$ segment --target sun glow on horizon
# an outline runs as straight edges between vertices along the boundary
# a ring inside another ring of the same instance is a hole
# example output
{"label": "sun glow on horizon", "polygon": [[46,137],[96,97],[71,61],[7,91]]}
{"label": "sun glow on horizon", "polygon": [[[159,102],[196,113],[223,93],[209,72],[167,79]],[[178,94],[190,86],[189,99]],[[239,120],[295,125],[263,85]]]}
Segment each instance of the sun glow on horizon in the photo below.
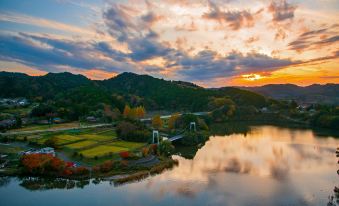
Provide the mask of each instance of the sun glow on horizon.
{"label": "sun glow on horizon", "polygon": [[264,77],[259,74],[247,74],[245,75],[241,75],[242,78],[249,81],[253,81],[258,80],[264,78]]}

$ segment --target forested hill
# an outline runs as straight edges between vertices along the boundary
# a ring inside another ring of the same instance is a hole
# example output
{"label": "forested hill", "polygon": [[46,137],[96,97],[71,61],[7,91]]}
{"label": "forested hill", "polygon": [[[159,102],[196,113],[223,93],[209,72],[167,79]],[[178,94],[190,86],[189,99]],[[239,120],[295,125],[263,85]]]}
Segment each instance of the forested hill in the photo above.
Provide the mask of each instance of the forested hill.
{"label": "forested hill", "polygon": [[88,79],[81,75],[76,75],[69,73],[52,73],[42,76],[29,76],[25,74],[17,73],[0,72],[0,97],[25,97],[34,101],[51,102],[58,107],[66,107],[85,112],[96,105],[103,103],[111,105],[121,110],[126,103],[132,106],[140,105],[144,105],[147,110],[156,110],[161,109],[183,111],[181,110],[194,111],[202,111],[207,110],[210,101],[216,98],[229,98],[238,105],[252,105],[259,108],[266,105],[268,102],[264,96],[248,91],[235,88],[207,89],[198,86],[192,83],[177,81],[169,81],[152,77],[148,75],[140,75],[132,73],[123,73],[113,78],[101,81]]}
{"label": "forested hill", "polygon": [[339,105],[339,84],[328,84],[324,85],[314,84],[309,86],[303,87],[291,84],[272,84],[259,87],[240,87],[243,89],[259,93],[266,96],[276,99],[295,100],[301,103],[315,103],[330,104]]}

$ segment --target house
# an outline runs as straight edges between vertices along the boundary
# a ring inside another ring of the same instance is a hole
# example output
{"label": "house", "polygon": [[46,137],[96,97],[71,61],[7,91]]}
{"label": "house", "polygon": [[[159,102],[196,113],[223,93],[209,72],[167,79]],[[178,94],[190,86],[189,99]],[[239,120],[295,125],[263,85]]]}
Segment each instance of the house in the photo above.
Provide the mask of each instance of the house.
{"label": "house", "polygon": [[89,116],[85,118],[87,119],[86,120],[89,122],[97,122],[97,118],[96,118],[93,116]]}
{"label": "house", "polygon": [[263,113],[268,113],[269,111],[270,110],[266,107],[264,107],[259,110]]}
{"label": "house", "polygon": [[21,99],[17,101],[17,105],[20,106],[25,106],[29,104],[28,100],[24,98],[25,99]]}
{"label": "house", "polygon": [[53,122],[56,123],[63,123],[64,121],[64,120],[58,117],[54,117],[56,118],[53,118]]}
{"label": "house", "polygon": [[49,154],[53,156],[55,156],[55,152],[54,148],[48,147],[40,149],[30,149],[26,151],[18,153],[20,154],[18,155],[22,155],[37,154]]}
{"label": "house", "polygon": [[7,129],[12,127],[16,125],[16,120],[14,119],[8,119],[0,121],[0,128]]}

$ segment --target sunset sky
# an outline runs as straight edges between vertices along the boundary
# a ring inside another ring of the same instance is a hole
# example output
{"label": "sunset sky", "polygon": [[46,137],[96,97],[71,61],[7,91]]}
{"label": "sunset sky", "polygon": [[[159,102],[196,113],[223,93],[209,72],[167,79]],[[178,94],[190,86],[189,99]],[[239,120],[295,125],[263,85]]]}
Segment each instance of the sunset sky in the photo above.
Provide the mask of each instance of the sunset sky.
{"label": "sunset sky", "polygon": [[167,79],[190,81],[206,87],[216,87],[233,85],[246,86],[287,83],[302,85],[333,83],[339,83],[339,0],[223,0],[151,0],[147,1],[137,0],[28,0],[0,0],[0,71],[22,72],[32,75],[42,75],[48,72],[70,72],[84,75],[92,79],[106,79],[124,71],[146,74]]}

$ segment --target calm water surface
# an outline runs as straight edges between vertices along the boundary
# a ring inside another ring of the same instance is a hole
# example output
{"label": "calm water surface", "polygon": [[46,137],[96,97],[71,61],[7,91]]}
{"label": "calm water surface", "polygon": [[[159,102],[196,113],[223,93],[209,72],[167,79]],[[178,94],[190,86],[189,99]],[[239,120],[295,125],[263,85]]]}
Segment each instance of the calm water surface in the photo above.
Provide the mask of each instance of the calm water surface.
{"label": "calm water surface", "polygon": [[228,205],[232,206],[245,205],[251,206],[260,205],[275,206],[306,205],[326,205],[328,201],[328,196],[333,195],[334,186],[339,186],[339,177],[335,171],[339,170],[335,150],[339,145],[339,139],[331,136],[319,137],[310,130],[289,129],[271,126],[255,126],[245,134],[235,134],[224,136],[214,136],[201,148],[196,151],[193,159],[188,159],[179,155],[173,156],[179,160],[179,165],[171,170],[138,182],[117,186],[107,181],[94,184],[93,181],[87,182],[76,182],[61,180],[47,181],[34,179],[2,178],[0,184],[0,205],[4,206],[11,205],[42,206],[49,205],[153,205]]}

